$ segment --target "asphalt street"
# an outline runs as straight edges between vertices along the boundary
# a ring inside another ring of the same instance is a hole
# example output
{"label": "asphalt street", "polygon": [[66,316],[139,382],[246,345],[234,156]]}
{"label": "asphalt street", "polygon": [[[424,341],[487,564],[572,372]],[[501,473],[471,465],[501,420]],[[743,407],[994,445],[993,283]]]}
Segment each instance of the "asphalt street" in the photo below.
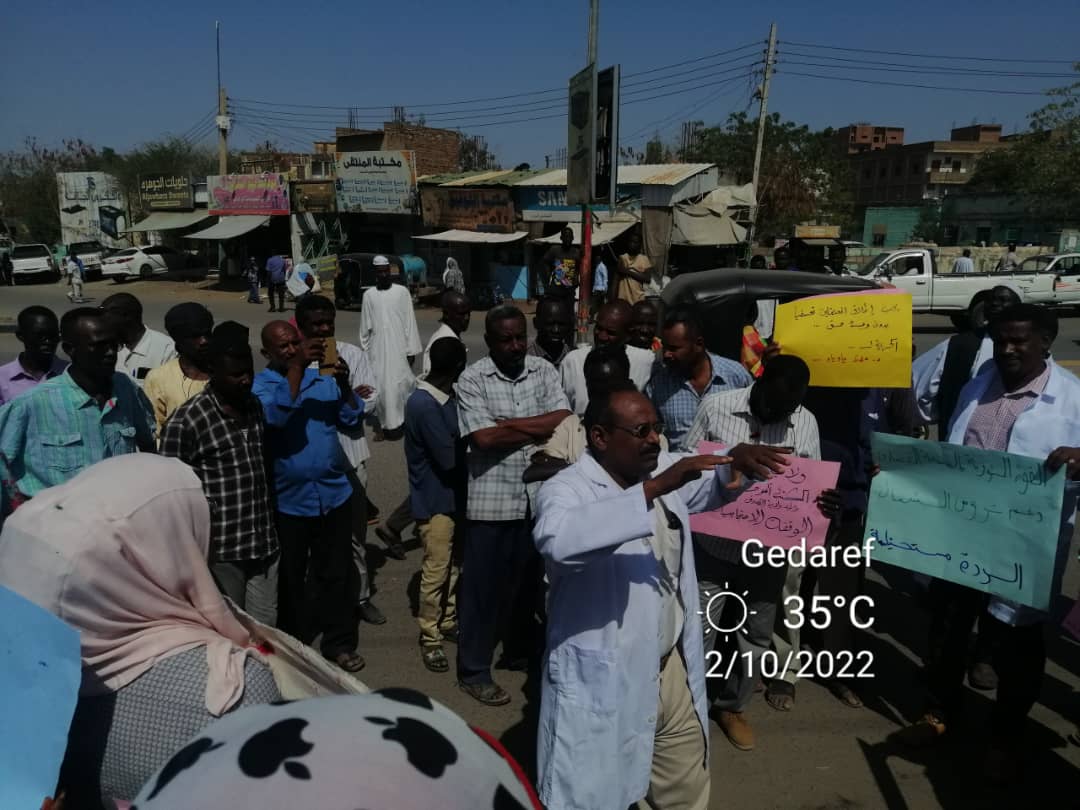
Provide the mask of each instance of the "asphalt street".
{"label": "asphalt street", "polygon": [[[1028,729],[1027,788],[996,789],[983,768],[992,695],[969,690],[967,724],[954,738],[929,751],[911,751],[890,738],[892,734],[920,715],[923,678],[919,658],[926,637],[927,617],[917,594],[905,592],[907,579],[882,566],[895,588],[876,569],[870,573],[865,593],[873,599],[874,627],[859,636],[858,647],[873,654],[872,678],[852,683],[867,704],[863,709],[846,708],[816,681],[800,681],[795,708],[789,713],[777,713],[757,694],[747,714],[758,738],[754,752],[737,752],[714,724],[711,728],[712,807],[802,809],[1064,806],[1075,800],[1080,766],[1080,748],[1065,741],[1080,720],[1080,644],[1053,629],[1041,701],[1032,712]],[[415,540],[405,561],[386,559],[373,532],[369,532],[370,560],[375,571],[376,601],[390,619],[384,626],[361,625],[361,651],[368,663],[360,677],[371,687],[406,686],[426,692],[501,739],[532,773],[537,698],[524,673],[496,672],[496,677],[514,696],[508,707],[485,708],[458,690],[452,674],[430,674],[420,662],[415,615],[421,553]],[[232,319],[250,325],[254,344],[261,326],[273,317],[261,306],[245,303],[246,292],[203,289],[185,282],[152,279],[118,286],[110,282],[92,282],[85,289],[93,304],[119,289],[136,294],[144,304],[146,324],[161,330],[164,312],[175,303],[194,299],[210,307],[217,321]],[[372,443],[370,497],[387,515],[408,491],[401,442]],[[61,284],[0,288],[0,321],[10,319],[24,306],[43,303],[59,313],[70,307]],[[1053,354],[1060,363],[1080,373],[1080,318],[1064,317]],[[953,333],[946,318],[918,316],[914,336],[920,353]],[[466,340],[471,361],[483,357],[482,313],[475,313]],[[355,342],[360,313],[344,311],[338,315],[337,338]],[[1062,594],[1076,596],[1080,584],[1075,539]],[[438,312],[424,308],[416,313],[424,341],[436,328]],[[0,363],[12,359],[20,348],[12,333],[0,333]]]}

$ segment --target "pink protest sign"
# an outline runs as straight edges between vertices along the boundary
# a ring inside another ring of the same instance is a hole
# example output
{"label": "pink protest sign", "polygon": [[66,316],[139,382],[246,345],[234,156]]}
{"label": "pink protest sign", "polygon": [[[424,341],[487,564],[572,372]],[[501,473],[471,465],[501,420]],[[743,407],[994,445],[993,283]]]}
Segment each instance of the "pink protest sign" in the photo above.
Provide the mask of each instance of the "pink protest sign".
{"label": "pink protest sign", "polygon": [[[815,500],[822,491],[836,486],[840,468],[839,463],[812,460],[793,456],[784,473],[751,485],[734,501],[718,510],[692,515],[690,521],[692,531],[738,541],[755,539],[767,546],[794,547],[804,538],[807,548],[824,544],[830,521],[822,515]],[[704,454],[722,450],[725,446],[709,442],[701,442],[697,452]]]}
{"label": "pink protest sign", "polygon": [[1080,598],[1074,604],[1071,610],[1062,623],[1062,627],[1070,633],[1075,639],[1080,639]]}

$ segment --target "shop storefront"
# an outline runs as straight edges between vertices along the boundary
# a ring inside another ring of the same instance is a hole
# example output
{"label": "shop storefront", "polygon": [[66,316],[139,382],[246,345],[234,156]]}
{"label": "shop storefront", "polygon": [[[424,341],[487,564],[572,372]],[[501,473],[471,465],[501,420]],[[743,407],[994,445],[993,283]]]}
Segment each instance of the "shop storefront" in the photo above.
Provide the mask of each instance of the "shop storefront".
{"label": "shop storefront", "polygon": [[275,254],[292,255],[290,219],[290,189],[287,177],[283,174],[267,173],[250,175],[220,175],[207,177],[209,198],[208,213],[221,217],[215,225],[188,235],[186,239],[213,242],[218,246],[217,266],[222,277],[235,277],[242,274],[245,260],[252,256],[262,267],[268,257]]}

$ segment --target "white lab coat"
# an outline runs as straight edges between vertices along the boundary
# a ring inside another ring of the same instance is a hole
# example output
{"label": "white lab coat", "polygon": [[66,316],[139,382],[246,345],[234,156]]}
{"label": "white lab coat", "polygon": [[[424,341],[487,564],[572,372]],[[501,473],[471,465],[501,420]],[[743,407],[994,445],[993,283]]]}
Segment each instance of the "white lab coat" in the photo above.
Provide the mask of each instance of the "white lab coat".
{"label": "white lab coat", "polygon": [[[1007,452],[1045,460],[1058,447],[1080,447],[1080,379],[1048,359],[1051,371],[1043,392],[1016,420],[1009,436]],[[992,365],[962,388],[949,434],[949,442],[962,445],[967,428],[980,400],[998,373],[996,366]],[[1073,532],[1080,482],[1068,481],[1065,487],[1054,576],[1051,586],[1051,598],[1059,592]],[[1043,612],[993,596],[988,609],[997,619],[1012,625],[1027,625],[1047,618]]]}
{"label": "white lab coat", "polygon": [[[581,347],[568,352],[559,366],[563,388],[573,412],[579,416],[583,416],[589,401],[584,372],[585,361],[592,347]],[[657,359],[655,354],[649,350],[627,345],[626,351],[630,366],[630,379],[642,392],[650,378]]]}
{"label": "white lab coat", "polygon": [[404,422],[405,402],[415,387],[416,379],[408,359],[421,353],[422,347],[409,291],[403,286],[395,284],[386,290],[370,288],[364,292],[359,335],[359,346],[367,352],[375,373],[379,395],[375,410],[381,427],[386,430],[398,429]]}
{"label": "white lab coat", "polygon": [[[641,484],[622,490],[588,451],[579,460],[540,487],[533,538],[544,560],[549,584],[547,642],[543,672],[538,744],[538,790],[548,810],[622,810],[645,796],[649,785],[659,694],[660,635],[659,565],[650,542],[656,526],[654,508],[647,507]],[[681,642],[694,706],[707,744],[708,726],[702,627],[688,514],[717,508],[736,494],[722,488],[730,479],[730,466],[722,466],[661,499],[682,526],[682,562],[679,591],[685,614]],[[661,452],[658,471],[666,468],[683,456]]]}
{"label": "white lab coat", "polygon": [[[949,340],[945,340],[915,359],[912,365],[913,388],[920,417],[925,424],[934,423],[938,418],[936,402],[949,344]],[[986,368],[986,363],[993,363],[993,340],[987,335],[982,340],[971,370],[972,379]]]}

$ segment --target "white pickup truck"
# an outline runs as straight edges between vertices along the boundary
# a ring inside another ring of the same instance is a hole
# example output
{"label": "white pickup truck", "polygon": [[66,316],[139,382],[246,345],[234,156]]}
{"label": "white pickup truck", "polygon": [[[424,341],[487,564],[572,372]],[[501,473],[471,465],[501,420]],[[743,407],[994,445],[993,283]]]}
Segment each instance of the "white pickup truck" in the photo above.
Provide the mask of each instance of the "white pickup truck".
{"label": "white pickup truck", "polygon": [[958,329],[985,324],[985,297],[991,288],[1001,285],[1013,288],[1024,302],[1049,303],[1054,300],[1054,275],[1039,272],[1025,261],[1018,270],[1007,272],[944,273],[938,272],[936,257],[932,251],[921,248],[906,248],[880,253],[855,272],[860,276],[885,280],[912,295],[913,312],[919,313],[947,314]]}

